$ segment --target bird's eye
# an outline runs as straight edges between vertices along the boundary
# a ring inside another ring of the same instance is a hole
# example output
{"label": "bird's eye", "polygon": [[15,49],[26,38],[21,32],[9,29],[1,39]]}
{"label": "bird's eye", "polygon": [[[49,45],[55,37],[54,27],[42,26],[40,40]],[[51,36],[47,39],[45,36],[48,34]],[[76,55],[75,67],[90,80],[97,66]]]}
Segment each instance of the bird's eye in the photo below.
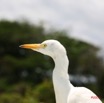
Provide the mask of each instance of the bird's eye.
{"label": "bird's eye", "polygon": [[47,44],[43,44],[43,48],[47,47]]}

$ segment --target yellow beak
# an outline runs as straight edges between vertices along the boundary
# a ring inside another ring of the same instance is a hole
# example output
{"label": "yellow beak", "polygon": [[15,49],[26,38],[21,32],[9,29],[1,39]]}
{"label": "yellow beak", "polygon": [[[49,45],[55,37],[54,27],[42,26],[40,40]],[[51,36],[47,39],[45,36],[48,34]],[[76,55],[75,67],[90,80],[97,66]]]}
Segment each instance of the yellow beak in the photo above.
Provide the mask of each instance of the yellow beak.
{"label": "yellow beak", "polygon": [[20,45],[19,47],[29,49],[38,49],[43,47],[43,45],[41,44],[22,44],[24,45]]}

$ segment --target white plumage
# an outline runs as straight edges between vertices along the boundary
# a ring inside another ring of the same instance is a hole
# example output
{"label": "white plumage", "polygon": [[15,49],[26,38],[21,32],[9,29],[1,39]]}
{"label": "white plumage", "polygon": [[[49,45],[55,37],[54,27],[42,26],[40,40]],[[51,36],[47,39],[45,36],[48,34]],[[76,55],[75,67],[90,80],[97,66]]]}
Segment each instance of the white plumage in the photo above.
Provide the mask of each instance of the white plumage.
{"label": "white plumage", "polygon": [[69,61],[67,57],[67,54],[65,49],[61,43],[55,40],[47,40],[42,43],[40,44],[25,44],[20,46],[20,47],[34,50],[35,51],[36,51],[49,56],[53,59],[55,63],[55,67],[53,71],[53,82],[54,88],[56,99],[56,103],[102,103],[98,97],[90,90],[84,87],[75,87],[71,84],[69,80],[68,69]]}

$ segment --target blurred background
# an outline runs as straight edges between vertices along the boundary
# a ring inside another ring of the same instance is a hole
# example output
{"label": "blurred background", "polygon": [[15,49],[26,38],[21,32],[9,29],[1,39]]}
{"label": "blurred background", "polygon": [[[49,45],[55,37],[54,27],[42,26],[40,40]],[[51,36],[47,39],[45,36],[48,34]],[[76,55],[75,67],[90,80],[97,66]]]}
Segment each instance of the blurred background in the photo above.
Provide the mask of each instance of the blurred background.
{"label": "blurred background", "polygon": [[52,81],[52,71],[54,67],[54,61],[49,57],[36,52],[30,50],[26,50],[19,48],[19,45],[26,43],[40,43],[47,39],[55,39],[60,41],[65,47],[67,51],[68,57],[70,60],[69,72],[71,81],[74,86],[84,86],[90,89],[97,94],[99,98],[103,101],[104,99],[104,1],[102,0],[43,0],[45,1],[39,0],[0,0],[0,103],[55,103],[55,99]]}

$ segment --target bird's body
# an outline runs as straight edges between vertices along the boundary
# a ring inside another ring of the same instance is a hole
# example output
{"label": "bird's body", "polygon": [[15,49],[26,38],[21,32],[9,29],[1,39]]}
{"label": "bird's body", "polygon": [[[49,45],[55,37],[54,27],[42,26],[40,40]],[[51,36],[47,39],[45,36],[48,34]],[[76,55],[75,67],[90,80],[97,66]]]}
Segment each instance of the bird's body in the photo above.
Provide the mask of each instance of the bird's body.
{"label": "bird's body", "polygon": [[68,102],[66,103],[102,103],[98,97],[90,90],[84,87],[74,87],[70,92],[68,96]]}
{"label": "bird's body", "polygon": [[26,48],[34,50],[41,53],[49,56],[52,57],[55,63],[55,67],[53,71],[53,82],[55,93],[56,99],[56,103],[102,103],[98,97],[90,90],[84,87],[75,87],[71,84],[69,80],[68,69],[69,61],[67,57],[67,54],[65,49],[58,41],[54,40],[47,40],[42,43],[40,44],[27,44],[21,45],[22,48]]}

